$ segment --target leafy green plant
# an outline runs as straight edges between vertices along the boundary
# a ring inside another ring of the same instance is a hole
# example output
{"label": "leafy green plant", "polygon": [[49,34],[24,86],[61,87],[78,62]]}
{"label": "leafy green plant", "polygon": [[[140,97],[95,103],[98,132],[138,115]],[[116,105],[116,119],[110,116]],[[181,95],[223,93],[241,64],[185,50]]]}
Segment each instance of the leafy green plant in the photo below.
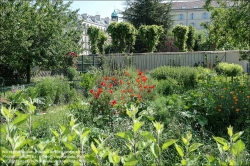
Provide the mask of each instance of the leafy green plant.
{"label": "leafy green plant", "polygon": [[72,81],[76,79],[78,75],[78,70],[77,72],[76,68],[72,67],[68,67],[66,73],[67,71],[67,76],[70,82],[71,81]]}
{"label": "leafy green plant", "polygon": [[221,137],[217,137],[213,136],[213,138],[216,142],[220,153],[219,157],[217,158],[211,155],[206,155],[206,156],[208,160],[208,164],[217,164],[225,166],[228,165],[239,165],[237,166],[248,164],[243,162],[244,153],[245,149],[245,145],[243,141],[240,139],[239,139],[244,132],[242,131],[234,134],[233,131],[233,127],[231,126],[230,125],[227,129],[227,130],[229,137],[229,141]]}
{"label": "leafy green plant", "polygon": [[188,33],[188,27],[186,26],[180,25],[176,25],[173,29],[172,31],[174,35],[175,42],[174,43],[179,49],[181,51],[186,51],[186,43],[188,36],[187,37]]}
{"label": "leafy green plant", "polygon": [[176,80],[171,78],[166,79],[168,80],[160,80],[157,85],[156,88],[156,92],[157,90],[158,94],[160,94],[164,96],[166,96],[174,93],[176,94],[177,92],[178,94],[181,88],[180,87],[180,86]]}
{"label": "leafy green plant", "polygon": [[243,71],[243,69],[241,65],[235,64],[231,63],[233,64],[230,64],[226,62],[223,62],[219,63],[216,67],[216,69],[218,73],[226,75],[227,77],[231,77],[232,82],[233,81],[233,77],[237,76],[242,75]]}
{"label": "leafy green plant", "polygon": [[204,144],[199,143],[195,143],[191,144],[192,136],[191,132],[189,130],[184,138],[184,136],[182,136],[182,141],[184,145],[184,148],[179,145],[176,143],[175,142],[175,147],[178,153],[182,159],[181,161],[181,165],[191,165],[189,166],[196,164],[199,158],[200,157],[194,156],[196,155],[192,153],[197,150],[199,147],[203,145]]}

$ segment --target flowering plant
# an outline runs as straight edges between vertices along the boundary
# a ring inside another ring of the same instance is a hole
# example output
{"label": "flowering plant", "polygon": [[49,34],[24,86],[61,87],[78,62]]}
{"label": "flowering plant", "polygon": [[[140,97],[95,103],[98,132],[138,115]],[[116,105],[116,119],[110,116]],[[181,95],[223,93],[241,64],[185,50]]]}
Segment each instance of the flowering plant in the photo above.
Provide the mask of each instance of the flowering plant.
{"label": "flowering plant", "polygon": [[78,57],[76,53],[72,52],[69,52],[65,54],[65,58],[66,66],[68,67],[72,67],[76,68],[77,66],[77,57]]}
{"label": "flowering plant", "polygon": [[97,86],[89,91],[92,96],[90,100],[91,109],[93,116],[102,115],[106,116],[106,114],[110,120],[114,116],[118,117],[119,116],[121,117],[126,115],[125,111],[126,105],[130,105],[131,103],[135,103],[142,108],[148,100],[152,99],[154,96],[153,90],[154,92],[155,85],[148,84],[148,77],[139,69],[137,69],[137,74],[134,78],[129,72],[125,71],[123,73],[120,77],[119,75],[113,76],[106,76],[100,80]]}

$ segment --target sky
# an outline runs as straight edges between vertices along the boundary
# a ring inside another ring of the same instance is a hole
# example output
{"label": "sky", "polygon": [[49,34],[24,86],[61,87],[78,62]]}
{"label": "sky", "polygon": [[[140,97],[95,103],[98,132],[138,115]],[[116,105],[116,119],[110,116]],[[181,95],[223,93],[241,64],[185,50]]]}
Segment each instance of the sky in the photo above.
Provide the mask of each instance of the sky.
{"label": "sky", "polygon": [[126,5],[123,5],[125,1],[121,0],[109,0],[111,1],[105,0],[101,1],[91,0],[72,0],[73,2],[71,5],[71,9],[73,10],[80,9],[78,13],[81,14],[86,13],[89,15],[100,15],[102,19],[103,18],[107,17],[111,18],[111,15],[114,10],[115,9],[124,10],[125,6]]}

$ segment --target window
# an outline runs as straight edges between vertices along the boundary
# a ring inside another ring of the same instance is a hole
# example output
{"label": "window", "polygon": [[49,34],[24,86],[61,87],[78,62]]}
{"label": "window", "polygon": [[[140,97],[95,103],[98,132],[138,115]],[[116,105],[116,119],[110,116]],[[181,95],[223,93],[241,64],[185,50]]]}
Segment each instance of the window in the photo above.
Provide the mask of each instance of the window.
{"label": "window", "polygon": [[185,5],[183,8],[182,6],[182,9],[186,9]]}
{"label": "window", "polygon": [[184,19],[184,15],[182,14],[179,15],[179,20],[183,20]]}
{"label": "window", "polygon": [[198,8],[198,6],[194,6],[194,8]]}
{"label": "window", "polygon": [[194,19],[194,13],[192,13],[191,15],[190,13],[190,18],[193,19]]}
{"label": "window", "polygon": [[205,11],[202,15],[203,20],[204,19],[207,19],[208,17],[208,15]]}

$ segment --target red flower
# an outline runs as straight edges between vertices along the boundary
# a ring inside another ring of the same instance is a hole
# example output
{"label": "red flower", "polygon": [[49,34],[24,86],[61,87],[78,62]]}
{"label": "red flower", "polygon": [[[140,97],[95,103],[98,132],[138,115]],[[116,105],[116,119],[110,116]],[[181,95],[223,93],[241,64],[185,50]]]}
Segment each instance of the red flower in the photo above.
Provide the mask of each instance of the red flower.
{"label": "red flower", "polygon": [[100,93],[103,92],[102,88],[98,88],[98,92]]}
{"label": "red flower", "polygon": [[153,85],[149,86],[149,88],[154,89],[155,87],[156,86]]}
{"label": "red flower", "polygon": [[108,80],[109,79],[106,75],[106,77],[104,77],[104,80]]}
{"label": "red flower", "polygon": [[138,93],[137,98],[141,98],[141,95],[139,94]]}
{"label": "red flower", "polygon": [[122,92],[125,93],[126,93],[126,89],[123,89]]}
{"label": "red flower", "polygon": [[127,82],[128,85],[132,83],[128,82]]}
{"label": "red flower", "polygon": [[116,100],[113,100],[111,103],[112,107],[113,106],[117,103]]}
{"label": "red flower", "polygon": [[113,77],[110,79],[113,81],[116,79]]}
{"label": "red flower", "polygon": [[113,86],[113,84],[109,84],[109,88],[112,88]]}
{"label": "red flower", "polygon": [[140,78],[139,78],[135,81],[139,83],[140,82]]}
{"label": "red flower", "polygon": [[128,92],[132,92],[132,91],[131,87],[128,91]]}
{"label": "red flower", "polygon": [[102,86],[106,86],[106,83],[102,82],[100,83]]}
{"label": "red flower", "polygon": [[145,84],[144,89],[147,89],[149,87],[146,85]]}
{"label": "red flower", "polygon": [[130,95],[133,97],[136,95],[132,94]]}
{"label": "red flower", "polygon": [[111,95],[113,92],[113,90],[108,90],[108,91]]}
{"label": "red flower", "polygon": [[119,83],[122,84],[124,82],[121,80],[119,80]]}
{"label": "red flower", "polygon": [[151,90],[149,88],[147,92],[151,92]]}
{"label": "red flower", "polygon": [[92,90],[91,88],[90,93],[92,93],[93,95],[94,91],[93,88]]}

